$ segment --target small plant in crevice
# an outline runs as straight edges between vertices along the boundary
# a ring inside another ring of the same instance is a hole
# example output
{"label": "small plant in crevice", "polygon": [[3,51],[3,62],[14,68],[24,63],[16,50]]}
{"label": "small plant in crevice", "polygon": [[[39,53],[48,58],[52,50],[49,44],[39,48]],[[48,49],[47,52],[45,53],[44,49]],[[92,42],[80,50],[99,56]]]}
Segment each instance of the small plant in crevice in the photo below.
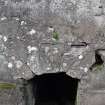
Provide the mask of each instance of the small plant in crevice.
{"label": "small plant in crevice", "polygon": [[55,40],[59,40],[59,33],[55,31],[52,33],[52,35]]}

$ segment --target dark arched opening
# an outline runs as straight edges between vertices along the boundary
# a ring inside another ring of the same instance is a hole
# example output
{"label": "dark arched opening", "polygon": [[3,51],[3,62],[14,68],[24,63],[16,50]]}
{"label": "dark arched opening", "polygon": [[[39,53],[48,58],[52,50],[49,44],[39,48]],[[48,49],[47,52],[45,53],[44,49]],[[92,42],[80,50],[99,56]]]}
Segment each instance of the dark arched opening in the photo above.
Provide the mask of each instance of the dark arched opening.
{"label": "dark arched opening", "polygon": [[61,72],[63,73],[58,73],[44,74],[39,76],[35,76],[32,80],[33,87],[33,91],[35,99],[35,105],[75,105],[76,98],[78,85],[79,79],[73,78],[67,75],[65,74],[67,73]]}

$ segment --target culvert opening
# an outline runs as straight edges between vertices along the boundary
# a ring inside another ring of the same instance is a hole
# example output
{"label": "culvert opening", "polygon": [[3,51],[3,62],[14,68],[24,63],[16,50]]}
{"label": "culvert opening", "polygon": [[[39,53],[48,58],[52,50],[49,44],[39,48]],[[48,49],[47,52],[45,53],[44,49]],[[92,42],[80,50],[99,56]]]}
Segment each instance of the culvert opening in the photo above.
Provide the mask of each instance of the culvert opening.
{"label": "culvert opening", "polygon": [[75,105],[76,101],[77,91],[79,79],[73,78],[67,75],[65,74],[67,73],[52,73],[50,74],[44,74],[39,76],[35,76],[32,80],[33,87],[33,91],[35,99],[35,105]]}

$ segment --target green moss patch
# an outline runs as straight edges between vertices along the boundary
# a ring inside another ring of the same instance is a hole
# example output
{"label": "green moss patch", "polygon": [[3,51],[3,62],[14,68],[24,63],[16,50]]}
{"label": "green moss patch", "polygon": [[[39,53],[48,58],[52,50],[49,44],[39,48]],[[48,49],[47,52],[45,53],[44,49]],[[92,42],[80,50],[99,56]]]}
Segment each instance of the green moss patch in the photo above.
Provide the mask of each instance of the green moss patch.
{"label": "green moss patch", "polygon": [[100,71],[104,68],[104,65],[96,65],[95,70]]}
{"label": "green moss patch", "polygon": [[53,33],[53,37],[55,40],[59,40],[59,33],[54,31]]}
{"label": "green moss patch", "polygon": [[0,89],[9,89],[16,88],[16,84],[12,83],[0,83]]}

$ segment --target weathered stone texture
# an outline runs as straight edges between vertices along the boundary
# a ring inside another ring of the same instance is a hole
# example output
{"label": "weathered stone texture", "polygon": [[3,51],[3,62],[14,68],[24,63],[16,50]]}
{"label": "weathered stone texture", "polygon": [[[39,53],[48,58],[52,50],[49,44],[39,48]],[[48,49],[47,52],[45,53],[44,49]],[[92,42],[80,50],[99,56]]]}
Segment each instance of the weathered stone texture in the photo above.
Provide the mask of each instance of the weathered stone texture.
{"label": "weathered stone texture", "polygon": [[[81,89],[84,95],[84,96],[80,95],[81,99],[82,105],[104,105],[105,103],[99,97],[105,98],[104,93],[100,92],[100,91],[105,89],[104,82],[104,70],[96,72],[94,69],[91,73],[90,69],[91,65],[95,62],[95,49],[102,49],[100,53],[104,62],[105,56],[105,34],[104,30],[105,26],[105,0],[0,0],[0,81],[14,81],[19,78],[23,78],[27,80],[31,78],[35,75],[39,75],[45,73],[53,73],[65,71],[67,75],[81,79],[80,88],[80,94],[82,94]],[[99,92],[93,93],[83,92],[83,91],[92,90],[90,89],[99,91]],[[98,102],[94,104],[93,100],[97,100]],[[93,97],[90,97],[90,94],[93,94]],[[7,104],[1,103],[0,105],[5,105]],[[56,35],[57,39],[53,37]],[[86,43],[80,43],[85,41]],[[78,46],[78,45],[82,44],[82,46]],[[87,101],[83,101],[84,98]],[[19,105],[24,105],[16,103]],[[72,46],[73,45],[77,45],[77,46]]]}

